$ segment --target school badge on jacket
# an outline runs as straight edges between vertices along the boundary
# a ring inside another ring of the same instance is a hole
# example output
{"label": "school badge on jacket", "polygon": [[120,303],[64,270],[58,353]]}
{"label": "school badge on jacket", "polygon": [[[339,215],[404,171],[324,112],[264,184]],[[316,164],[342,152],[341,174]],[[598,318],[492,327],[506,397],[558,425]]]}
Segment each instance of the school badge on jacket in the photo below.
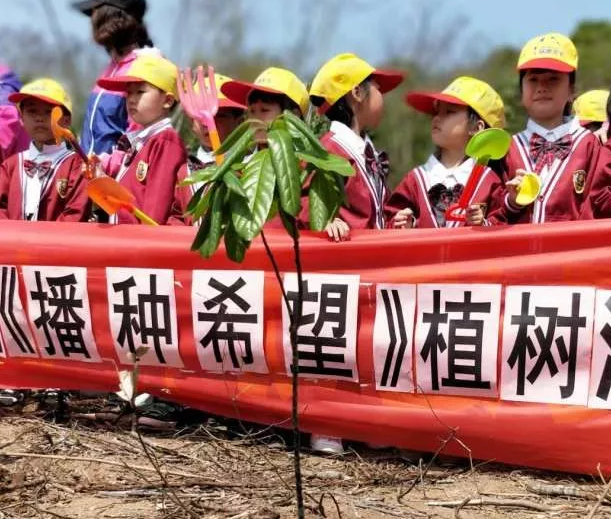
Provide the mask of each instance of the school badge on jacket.
{"label": "school badge on jacket", "polygon": [[137,164],[136,173],[136,177],[139,182],[143,182],[145,179],[147,175],[149,166],[147,162],[142,161],[138,161],[140,162]]}
{"label": "school badge on jacket", "polygon": [[578,170],[573,173],[573,181],[574,189],[576,194],[581,194],[584,192],[586,177],[586,172],[583,170]]}
{"label": "school badge on jacket", "polygon": [[58,179],[56,183],[56,188],[58,195],[61,199],[65,199],[67,197],[68,191],[68,179]]}

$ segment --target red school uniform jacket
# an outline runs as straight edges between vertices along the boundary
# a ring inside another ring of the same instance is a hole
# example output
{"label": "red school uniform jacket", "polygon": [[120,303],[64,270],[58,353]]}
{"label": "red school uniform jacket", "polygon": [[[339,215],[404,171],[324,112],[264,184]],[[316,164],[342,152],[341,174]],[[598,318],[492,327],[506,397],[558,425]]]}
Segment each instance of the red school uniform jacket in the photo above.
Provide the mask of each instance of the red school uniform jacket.
{"label": "red school uniform jacket", "polygon": [[[321,139],[322,145],[330,152],[341,156],[349,160],[356,174],[347,178],[345,183],[346,205],[341,208],[337,216],[346,222],[351,229],[381,229],[385,227],[383,204],[388,196],[386,181],[387,166],[383,157],[375,151],[368,138],[363,139],[348,127],[340,122],[333,121],[329,131]],[[300,217],[301,222],[304,227],[308,227],[308,212],[307,195],[301,199],[303,208]],[[374,161],[366,159],[366,149],[368,145],[373,153]]]}
{"label": "red school uniform jacket", "polygon": [[[546,130],[529,119],[526,130],[513,136],[510,149],[505,159],[505,182],[514,177],[517,169],[538,173],[541,181],[541,190],[535,202],[524,208],[510,206],[505,188],[497,190],[496,209],[489,215],[489,220],[492,224],[515,223],[539,223],[559,221],[566,221],[591,218],[588,199],[597,168],[597,164],[601,148],[597,138],[589,131],[580,126],[576,118],[573,118],[553,130]],[[536,139],[544,146],[556,145],[565,149],[557,155],[545,160],[545,152],[537,153]]]}
{"label": "red school uniform jacket", "polygon": [[587,208],[582,213],[582,219],[595,218],[611,218],[611,140],[607,140],[606,144],[601,147],[592,185],[587,202]]}
{"label": "red school uniform jacket", "polygon": [[[86,191],[86,180],[82,173],[82,159],[63,144],[58,146],[46,146],[40,154],[33,145],[25,151],[12,156],[3,162],[0,168],[0,219],[54,221],[87,221],[90,215],[91,207]],[[27,190],[28,172],[40,178],[40,196],[34,202],[26,196],[33,196],[31,190]],[[36,171],[27,168],[31,157],[44,168]],[[29,214],[32,207],[38,209]]]}
{"label": "red school uniform jacket", "polygon": [[[134,195],[136,207],[140,209],[162,226],[168,222],[173,201],[178,172],[187,159],[187,153],[184,145],[179,135],[172,127],[169,119],[165,119],[129,137],[132,148],[125,153],[121,169],[115,178]],[[110,218],[110,222],[122,224],[126,223],[135,224],[140,222],[126,210],[121,209]]]}
{"label": "red school uniform jacket", "polygon": [[[473,159],[468,159],[454,169],[447,169],[433,154],[424,164],[409,172],[393,192],[385,206],[385,212],[388,227],[392,227],[392,220],[398,211],[407,208],[413,211],[415,219],[414,227],[423,228],[455,227],[463,226],[465,222],[453,221],[446,221],[445,216],[446,209],[451,205],[457,202],[468,180],[474,165]],[[484,215],[491,207],[494,200],[494,194],[501,184],[501,180],[498,174],[487,167],[479,181],[468,205],[479,204],[484,205]]]}

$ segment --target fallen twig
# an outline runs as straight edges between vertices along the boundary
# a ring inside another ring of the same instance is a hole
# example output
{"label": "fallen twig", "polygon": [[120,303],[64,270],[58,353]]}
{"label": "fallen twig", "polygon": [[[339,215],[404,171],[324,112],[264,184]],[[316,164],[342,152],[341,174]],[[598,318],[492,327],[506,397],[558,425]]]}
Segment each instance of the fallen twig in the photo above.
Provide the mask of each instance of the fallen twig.
{"label": "fallen twig", "polygon": [[595,503],[587,517],[587,519],[592,519],[594,516],[596,512],[606,498],[607,494],[609,491],[611,487],[611,478],[608,483],[606,485],[604,489],[597,502]]}
{"label": "fallen twig", "polygon": [[595,500],[599,498],[592,492],[586,491],[575,486],[563,485],[555,485],[538,482],[526,482],[526,489],[530,492],[540,495],[553,496],[561,496],[576,497],[589,500]]}
{"label": "fallen twig", "polygon": [[453,507],[480,506],[498,506],[505,507],[524,508],[544,512],[553,512],[564,511],[570,508],[568,505],[547,505],[536,503],[531,501],[523,500],[497,499],[493,498],[479,497],[481,498],[467,498],[462,500],[450,501],[434,501],[426,502],[427,506],[448,507],[455,508]]}

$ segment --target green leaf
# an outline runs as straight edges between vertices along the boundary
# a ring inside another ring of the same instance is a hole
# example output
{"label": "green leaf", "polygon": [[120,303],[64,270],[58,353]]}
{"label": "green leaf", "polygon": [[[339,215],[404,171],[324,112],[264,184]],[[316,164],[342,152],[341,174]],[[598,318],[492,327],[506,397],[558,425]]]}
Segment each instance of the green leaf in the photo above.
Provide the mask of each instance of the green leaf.
{"label": "green leaf", "polygon": [[276,177],[269,148],[258,152],[251,159],[244,170],[241,180],[242,187],[246,195],[244,199],[235,199],[232,208],[232,222],[239,235],[244,239],[250,241],[257,236],[268,218],[274,199],[274,191],[276,184]]}
{"label": "green leaf", "polygon": [[[190,214],[194,220],[199,220],[202,216],[209,208],[213,193],[217,186],[213,184],[207,184],[204,188],[206,189],[195,206],[192,212],[187,210],[187,214]],[[194,200],[195,196],[191,199],[191,203]]]}
{"label": "green leaf", "polygon": [[254,143],[253,141],[254,131],[253,129],[249,127],[228,151],[225,155],[223,163],[218,168],[214,177],[209,180],[211,181],[215,181],[220,178],[224,177],[227,172],[232,170],[233,166],[237,163],[241,163],[247,153],[252,147]]}
{"label": "green leaf", "polygon": [[310,185],[309,194],[309,216],[310,228],[315,231],[322,231],[334,217],[341,203],[341,194],[339,191],[333,175],[322,171],[315,173]]}
{"label": "green leaf", "polygon": [[197,189],[190,199],[184,214],[192,214],[195,208],[200,201],[204,193],[205,185]]}
{"label": "green leaf", "polygon": [[246,198],[248,197],[247,193],[245,192],[241,184],[239,179],[233,171],[229,171],[223,176],[223,180],[228,189],[232,192],[236,194],[241,197]]}
{"label": "green leaf", "polygon": [[229,224],[224,235],[224,241],[226,253],[230,260],[240,263],[244,260],[245,254],[251,242],[245,240],[240,237],[232,224]]}
{"label": "green leaf", "polygon": [[338,155],[327,153],[326,157],[318,157],[305,152],[296,152],[296,156],[301,160],[314,165],[316,168],[327,171],[333,172],[346,177],[352,176],[356,173],[348,160]]}
{"label": "green leaf", "polygon": [[218,166],[216,165],[212,165],[208,167],[200,170],[195,171],[178,184],[181,186],[191,185],[199,183],[206,183],[214,180],[217,178]]}
{"label": "green leaf", "polygon": [[214,254],[218,247],[223,233],[223,224],[224,217],[223,204],[227,190],[226,186],[221,185],[216,191],[213,197],[210,210],[205,219],[209,221],[209,226],[207,234],[204,241],[199,249],[200,254],[207,259]]}
{"label": "green leaf", "polygon": [[293,146],[293,141],[288,131],[280,130],[269,130],[267,137],[272,162],[276,177],[281,208],[292,216],[298,216],[300,209],[300,196],[301,192],[300,175],[299,167]]}
{"label": "green leaf", "polygon": [[322,146],[319,140],[306,123],[292,112],[285,109],[283,116],[291,128],[303,136],[309,143],[314,154],[323,156],[329,152]]}
{"label": "green leaf", "polygon": [[281,130],[288,131],[288,126],[286,120],[280,116],[277,116],[272,122],[269,127],[270,130]]}
{"label": "green leaf", "polygon": [[219,155],[224,154],[237,143],[250,128],[250,121],[246,120],[233,130],[224,140],[218,150],[216,150],[215,155]]}

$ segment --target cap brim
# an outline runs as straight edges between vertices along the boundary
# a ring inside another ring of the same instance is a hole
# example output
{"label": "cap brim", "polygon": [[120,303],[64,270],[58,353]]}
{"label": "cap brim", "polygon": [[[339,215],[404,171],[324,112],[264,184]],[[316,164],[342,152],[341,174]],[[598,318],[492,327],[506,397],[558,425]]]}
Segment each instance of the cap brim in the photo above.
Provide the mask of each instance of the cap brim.
{"label": "cap brim", "polygon": [[410,92],[405,98],[406,103],[417,111],[431,115],[435,114],[435,103],[439,101],[462,106],[468,106],[468,104],[461,100],[453,96],[437,92]]}
{"label": "cap brim", "polygon": [[383,70],[377,69],[371,74],[372,78],[376,81],[379,86],[379,91],[383,94],[391,91],[398,87],[404,80],[404,74],[398,71],[390,70]]}
{"label": "cap brim", "polygon": [[550,70],[559,72],[568,73],[575,71],[575,67],[573,67],[565,63],[555,59],[547,58],[541,58],[528,61],[519,66],[518,65],[518,70],[541,69],[546,70]]}
{"label": "cap brim", "polygon": [[7,99],[12,103],[17,104],[27,99],[35,99],[43,101],[55,106],[64,106],[56,100],[47,97],[42,95],[37,95],[25,93],[16,92],[9,95]]}
{"label": "cap brim", "polygon": [[81,12],[87,16],[91,16],[94,9],[100,6],[104,2],[101,0],[83,0],[85,1],[73,2],[72,7],[77,10]]}
{"label": "cap brim", "polygon": [[138,83],[142,83],[146,82],[144,79],[130,76],[116,76],[118,77],[100,79],[97,81],[97,85],[104,89],[111,91],[126,91],[129,84]]}
{"label": "cap brim", "polygon": [[220,109],[225,108],[232,108],[236,109],[245,110],[247,109],[247,106],[243,104],[235,102],[230,99],[224,99],[220,98],[219,100],[218,98],[218,105]]}
{"label": "cap brim", "polygon": [[238,81],[229,81],[221,86],[221,91],[229,100],[239,104],[244,107],[248,105],[248,98],[253,91],[259,91],[267,93],[285,95],[283,92],[251,83]]}

